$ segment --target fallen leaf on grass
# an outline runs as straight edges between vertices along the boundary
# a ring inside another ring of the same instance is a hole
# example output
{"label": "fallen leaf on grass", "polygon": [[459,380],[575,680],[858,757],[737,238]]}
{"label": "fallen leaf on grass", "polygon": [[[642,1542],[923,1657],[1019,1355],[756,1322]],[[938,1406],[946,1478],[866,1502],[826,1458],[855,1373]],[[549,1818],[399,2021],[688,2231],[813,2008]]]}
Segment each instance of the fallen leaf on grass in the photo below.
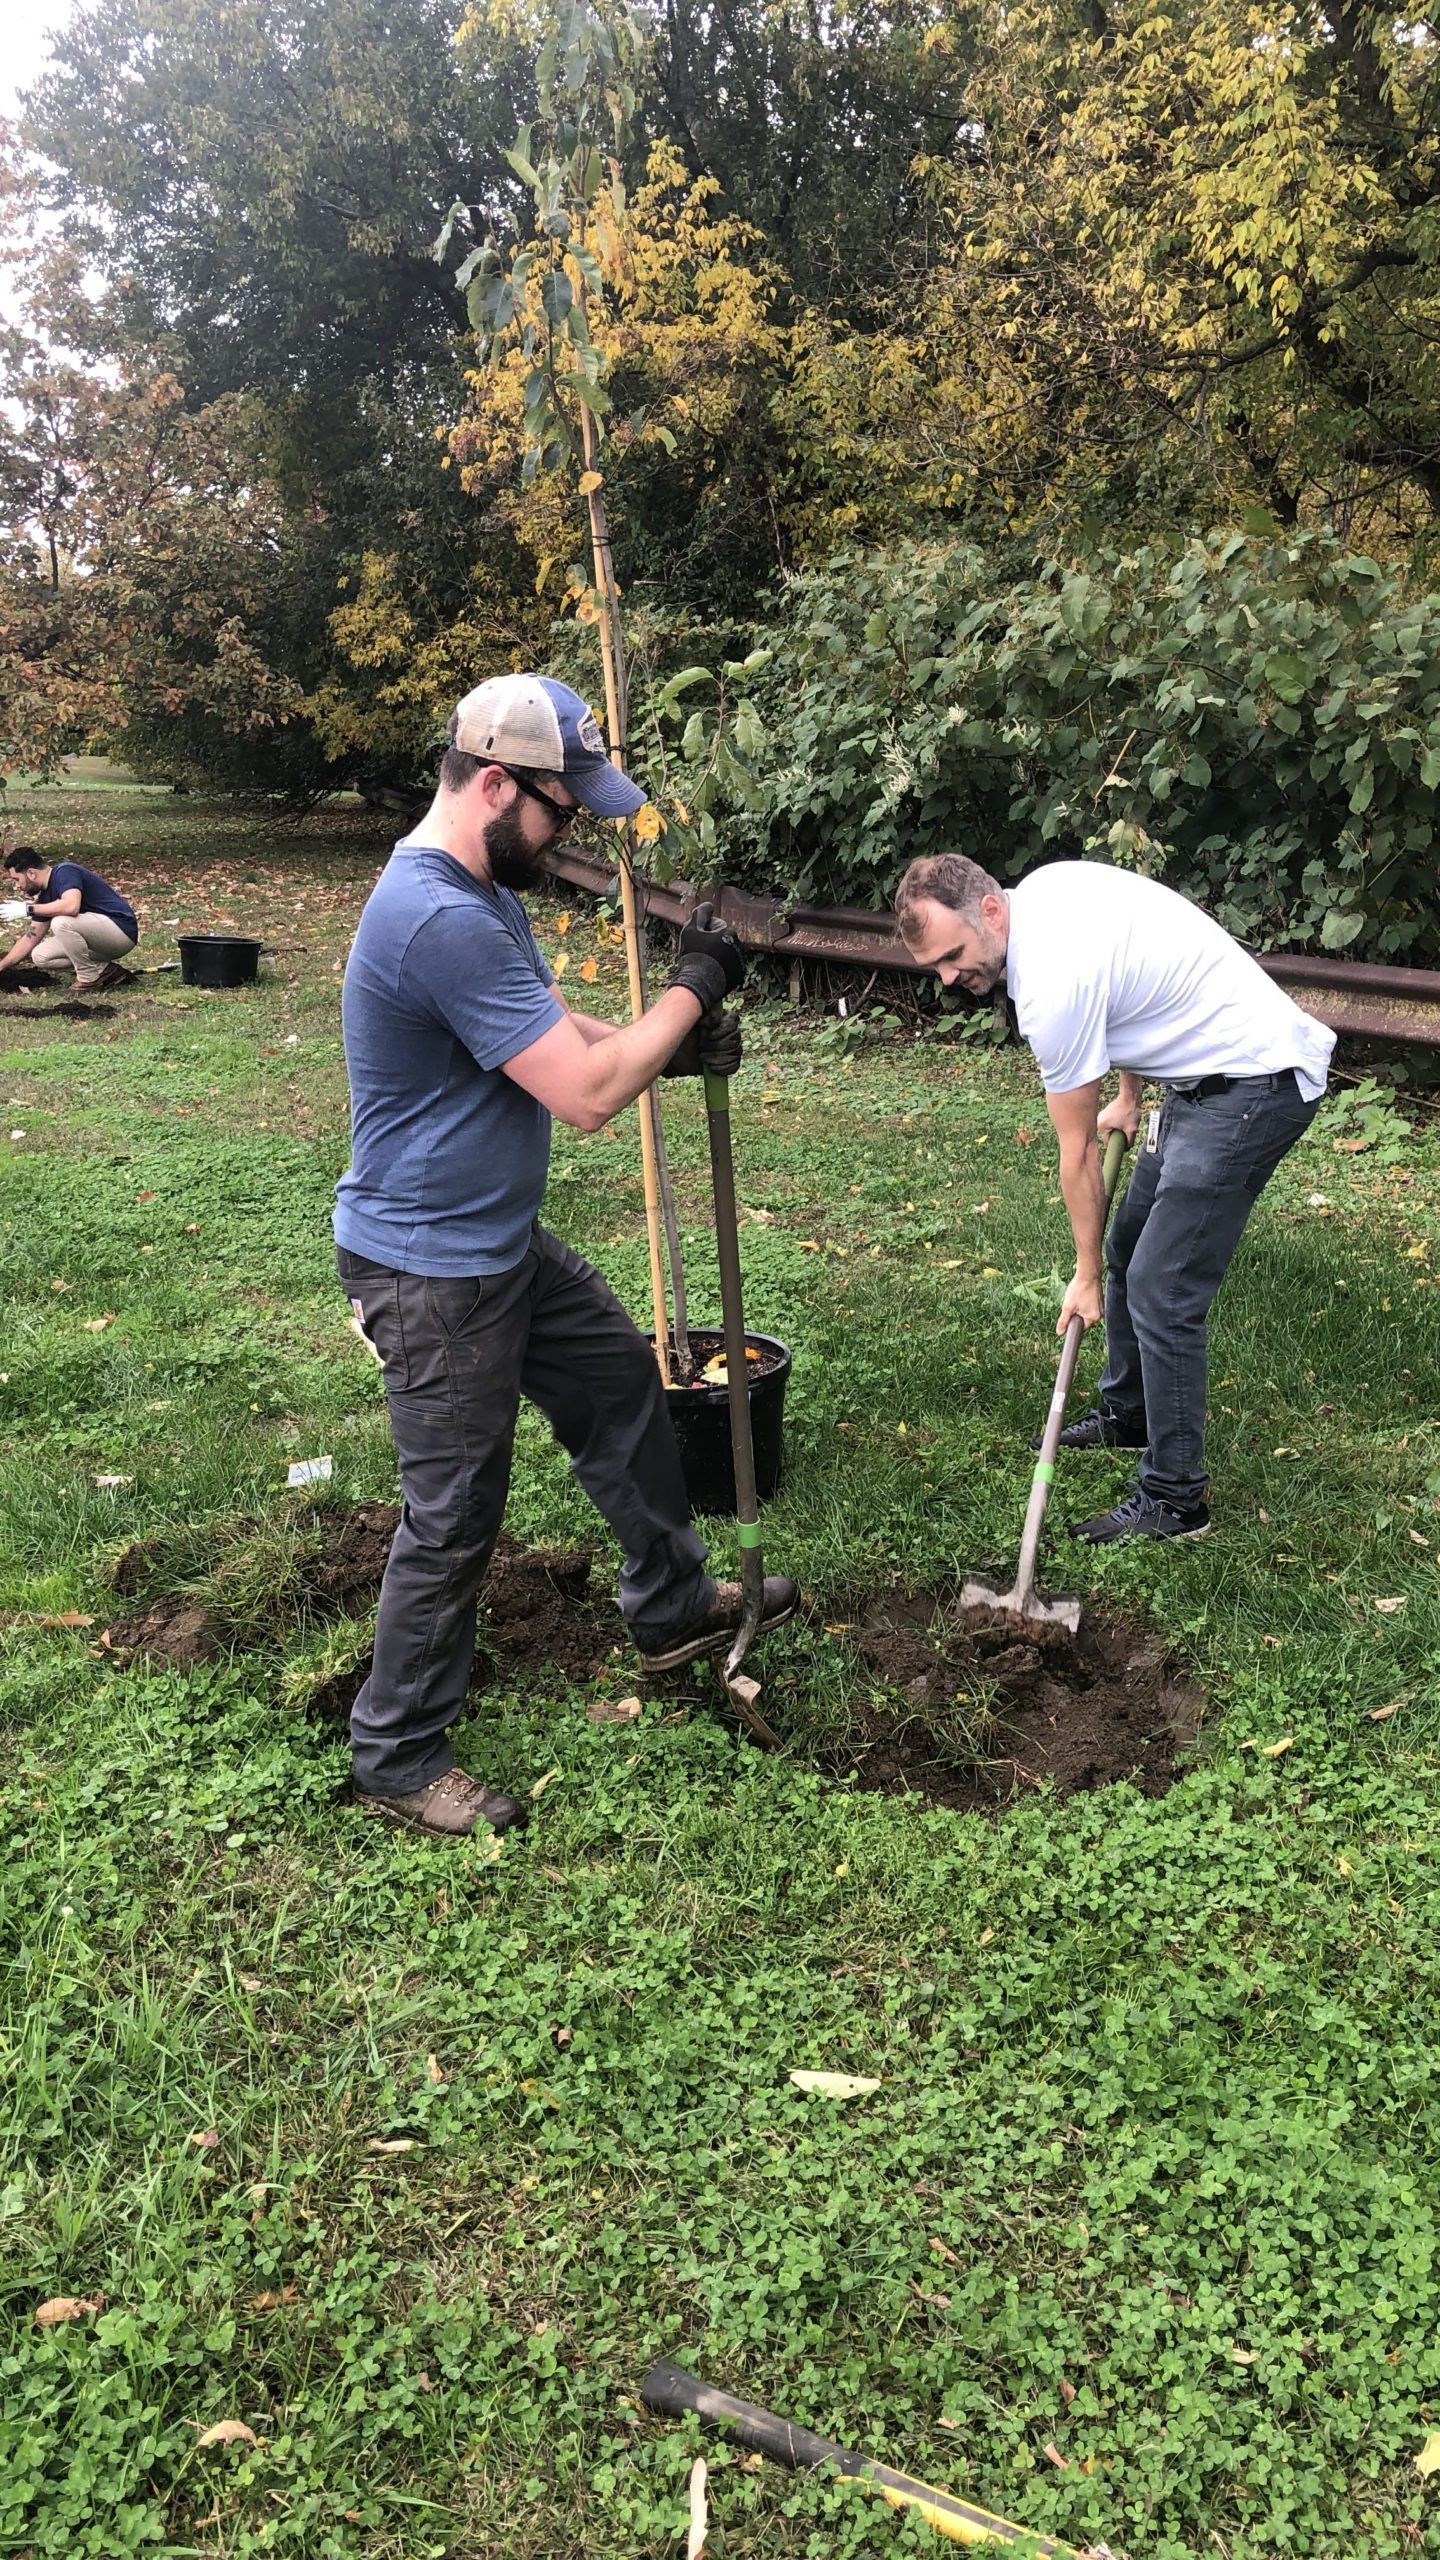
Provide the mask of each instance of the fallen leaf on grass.
{"label": "fallen leaf on grass", "polygon": [[882,2085],[878,2078],[838,2073],[796,2069],[787,2074],[791,2083],[807,2093],[842,2098],[873,2092]]}
{"label": "fallen leaf on grass", "polygon": [[600,1723],[629,1723],[638,1718],[642,1710],[642,1701],[634,1696],[620,1700],[599,1699],[592,1702],[587,1710],[587,1719]]}
{"label": "fallen leaf on grass", "polygon": [[1066,2470],[1070,2467],[1067,2458],[1060,2454],[1053,2442],[1046,2442],[1042,2449],[1044,2455],[1057,2469]]}
{"label": "fallen leaf on grass", "polygon": [[1396,1613],[1406,1605],[1406,1595],[1375,1599],[1374,1606],[1378,1613],[1389,1615]]}
{"label": "fallen leaf on grass", "polygon": [[1398,1711],[1399,1705],[1403,1702],[1398,1700],[1369,1712],[1369,1720],[1376,1721],[1388,1720]]}
{"label": "fallen leaf on grass", "polygon": [[389,2155],[405,2154],[423,2147],[415,2140],[410,2138],[384,2139],[375,2138],[368,2141],[366,2145],[367,2151],[374,2154]]}
{"label": "fallen leaf on grass", "polygon": [[66,1628],[85,1628],[94,1625],[93,1618],[77,1611],[68,1611],[60,1613],[45,1613],[21,1611],[0,1611],[0,1624],[28,1625],[43,1629]]}
{"label": "fallen leaf on grass", "polygon": [[953,2296],[923,2287],[913,2279],[908,2279],[908,2288],[915,2297],[926,2303],[948,2310],[952,2305]]}
{"label": "fallen leaf on grass", "polygon": [[582,983],[593,984],[598,976],[598,961],[592,956],[586,958],[581,965],[579,973]]}
{"label": "fallen leaf on grass", "polygon": [[1414,2458],[1416,2469],[1423,2478],[1427,2478],[1440,2469],[1440,2429],[1431,2429],[1427,2434],[1419,2451]]}
{"label": "fallen leaf on grass", "polygon": [[264,2291],[251,2298],[249,2308],[255,2312],[265,2312],[292,2304],[297,2298],[297,2286],[290,2284],[277,2291]]}
{"label": "fallen leaf on grass", "polygon": [[54,2297],[40,2304],[33,2315],[36,2325],[46,2328],[72,2322],[87,2315],[99,2313],[103,2307],[105,2298],[102,2293],[92,2297]]}
{"label": "fallen leaf on grass", "polygon": [[191,2133],[188,2140],[192,2146],[206,2150],[218,2147],[220,2137],[216,2128],[212,2127]]}
{"label": "fallen leaf on grass", "polygon": [[98,1334],[102,1332],[110,1326],[117,1320],[114,1313],[106,1313],[94,1319],[85,1321],[82,1329]]}
{"label": "fallen leaf on grass", "polygon": [[1077,2387],[1067,2379],[1062,2377],[1059,2384],[1062,2399],[1067,2407],[1072,2405],[1077,2395]]}
{"label": "fallen leaf on grass", "polygon": [[234,2418],[215,2423],[201,2432],[197,2440],[197,2449],[241,2443],[253,2446],[259,2441],[255,2433],[244,2423]]}
{"label": "fallen leaf on grass", "polygon": [[95,1475],[93,1480],[98,1489],[117,1489],[133,1482],[132,1475],[104,1473]]}
{"label": "fallen leaf on grass", "polygon": [[932,2235],[927,2242],[931,2252],[948,2264],[958,2266],[963,2263],[959,2255],[950,2246],[937,2236]]}
{"label": "fallen leaf on grass", "polygon": [[1277,1758],[1293,1747],[1294,1736],[1287,1736],[1269,1745],[1261,1746],[1261,1756]]}
{"label": "fallen leaf on grass", "polygon": [[1258,2355],[1256,2351],[1250,2351],[1232,2347],[1231,2354],[1231,2360],[1241,2366],[1253,2366],[1258,2360]]}
{"label": "fallen leaf on grass", "polygon": [[689,2477],[689,2526],[685,2560],[703,2560],[708,2527],[708,2516],[706,2490],[708,2467],[703,2457],[697,2456],[692,2465]]}
{"label": "fallen leaf on grass", "polygon": [[561,1773],[558,1766],[546,1772],[532,1785],[529,1792],[532,1800],[537,1800],[553,1780]]}
{"label": "fallen leaf on grass", "polygon": [[447,2086],[446,2075],[434,2052],[427,2054],[426,2067],[428,2077],[434,2086],[441,2088]]}

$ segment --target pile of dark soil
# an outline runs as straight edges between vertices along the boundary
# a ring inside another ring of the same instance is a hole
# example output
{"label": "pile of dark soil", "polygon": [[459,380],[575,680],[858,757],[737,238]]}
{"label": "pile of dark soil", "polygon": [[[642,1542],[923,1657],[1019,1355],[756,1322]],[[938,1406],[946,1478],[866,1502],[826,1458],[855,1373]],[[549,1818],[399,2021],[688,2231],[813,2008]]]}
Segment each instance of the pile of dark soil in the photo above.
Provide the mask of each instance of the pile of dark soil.
{"label": "pile of dark soil", "polygon": [[1161,1796],[1181,1773],[1205,1709],[1205,1694],[1170,1654],[1158,1631],[1085,1611],[1078,1636],[1032,1643],[1005,1626],[967,1628],[957,1601],[936,1594],[901,1590],[872,1598],[859,1613],[853,1633],[860,1662],[892,1696],[856,1708],[845,1744],[826,1755],[826,1766],[877,1792],[913,1792],[956,1810],[1001,1804],[1045,1782],[1062,1797],[1128,1778],[1149,1796]]}
{"label": "pile of dark soil", "polygon": [[304,1577],[308,1589],[321,1599],[352,1607],[365,1605],[378,1588],[400,1516],[399,1505],[369,1501],[345,1513],[325,1512],[318,1515],[319,1554],[306,1562]]}
{"label": "pile of dark soil", "polygon": [[[591,1587],[592,1556],[587,1549],[530,1550],[502,1532],[485,1584],[479,1629],[482,1662],[510,1677],[556,1670],[575,1680],[588,1679],[610,1656],[624,1636],[616,1608]],[[401,1512],[395,1504],[365,1503],[346,1513],[320,1514],[318,1551],[302,1561],[301,1586],[312,1603],[341,1613],[362,1610],[378,1589]],[[222,1611],[193,1589],[160,1596],[104,1630],[104,1651],[123,1661],[142,1654],[153,1664],[184,1669],[214,1656],[232,1639]],[[113,1585],[129,1597],[140,1591],[156,1567],[154,1546],[138,1543],[123,1551],[112,1570]],[[366,1661],[316,1695],[322,1709],[346,1710],[369,1667]]]}
{"label": "pile of dark soil", "polygon": [[[484,1584],[478,1633],[477,1668],[480,1677],[531,1678],[555,1671],[582,1683],[606,1663],[625,1638],[616,1607],[591,1590],[592,1557],[588,1549],[530,1550],[502,1532]],[[371,1666],[368,1655],[353,1668],[318,1687],[309,1701],[312,1712],[346,1715]],[[389,1515],[379,1559],[381,1571],[398,1514],[391,1506],[367,1505],[361,1511]]]}

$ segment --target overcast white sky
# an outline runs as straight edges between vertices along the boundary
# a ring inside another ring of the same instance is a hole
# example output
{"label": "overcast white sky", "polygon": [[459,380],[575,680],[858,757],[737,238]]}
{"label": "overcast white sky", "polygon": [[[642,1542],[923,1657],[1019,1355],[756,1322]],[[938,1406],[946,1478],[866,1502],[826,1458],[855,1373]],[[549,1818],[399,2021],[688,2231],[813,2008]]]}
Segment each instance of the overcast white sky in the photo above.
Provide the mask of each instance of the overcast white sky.
{"label": "overcast white sky", "polygon": [[[0,49],[0,119],[15,120],[20,92],[32,86],[47,66],[49,37],[71,14],[72,0],[9,0],[3,45]],[[7,277],[0,273],[0,319],[13,316]]]}
{"label": "overcast white sky", "polygon": [[14,117],[18,93],[31,85],[46,66],[49,33],[63,24],[70,14],[71,0],[11,0],[6,13],[5,41],[0,58],[0,115]]}

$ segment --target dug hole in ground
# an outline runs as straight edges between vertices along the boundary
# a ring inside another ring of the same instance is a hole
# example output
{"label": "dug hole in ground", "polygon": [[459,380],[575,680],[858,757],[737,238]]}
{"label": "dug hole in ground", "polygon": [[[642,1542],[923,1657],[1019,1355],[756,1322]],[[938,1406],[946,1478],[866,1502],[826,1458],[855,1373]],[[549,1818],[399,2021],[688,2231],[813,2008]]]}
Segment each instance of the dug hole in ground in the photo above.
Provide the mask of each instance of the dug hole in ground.
{"label": "dug hole in ground", "polygon": [[[1152,1796],[1169,1786],[1198,1733],[1205,1702],[1201,1687],[1178,1666],[1156,1631],[1087,1610],[1076,1639],[1040,1645],[1007,1628],[967,1629],[956,1594],[896,1589],[864,1598],[854,1617],[825,1624],[868,1678],[873,1698],[855,1709],[846,1743],[820,1752],[818,1765],[876,1791],[916,1794],[942,1806],[972,1810],[1004,1803],[1021,1789],[1048,1782],[1061,1796],[1128,1777]],[[528,1550],[503,1532],[486,1580],[475,1686],[550,1678],[580,1685],[637,1669],[615,1610],[592,1579],[592,1550]],[[301,1596],[315,1612],[363,1610],[378,1590],[399,1506],[368,1502],[348,1513],[315,1515],[316,1548],[300,1567]],[[101,1646],[114,1659],[182,1669],[214,1657],[234,1638],[221,1613],[190,1590],[158,1595],[105,1628]],[[317,1683],[308,1702],[314,1712],[345,1714],[370,1667],[364,1654],[346,1674]],[[134,1591],[151,1569],[142,1549],[131,1549],[117,1565],[117,1583]],[[674,1699],[695,1687],[695,1674],[670,1676],[657,1693]]]}

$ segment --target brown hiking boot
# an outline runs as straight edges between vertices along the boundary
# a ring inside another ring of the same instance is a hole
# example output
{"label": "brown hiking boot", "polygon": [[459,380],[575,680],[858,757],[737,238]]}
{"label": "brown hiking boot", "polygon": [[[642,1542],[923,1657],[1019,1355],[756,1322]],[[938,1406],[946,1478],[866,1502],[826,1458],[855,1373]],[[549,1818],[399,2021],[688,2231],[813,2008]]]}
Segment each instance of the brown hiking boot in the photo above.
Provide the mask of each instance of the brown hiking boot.
{"label": "brown hiking boot", "polygon": [[366,1814],[438,1840],[456,1840],[472,1835],[482,1824],[497,1833],[524,1827],[529,1817],[529,1807],[502,1793],[496,1793],[456,1767],[419,1790],[396,1797],[355,1792],[355,1801]]}
{"label": "brown hiking boot", "polygon": [[[716,1597],[709,1611],[692,1629],[658,1651],[641,1650],[641,1658],[648,1672],[671,1670],[701,1656],[719,1651],[734,1636],[742,1613],[742,1591],[740,1583],[722,1582],[716,1586]],[[793,1618],[800,1601],[799,1586],[788,1576],[769,1576],[765,1578],[763,1607],[758,1635],[764,1635]]]}
{"label": "brown hiking boot", "polygon": [[95,974],[76,978],[74,984],[76,992],[93,992],[127,982],[130,974],[117,962],[110,961],[103,964]]}

